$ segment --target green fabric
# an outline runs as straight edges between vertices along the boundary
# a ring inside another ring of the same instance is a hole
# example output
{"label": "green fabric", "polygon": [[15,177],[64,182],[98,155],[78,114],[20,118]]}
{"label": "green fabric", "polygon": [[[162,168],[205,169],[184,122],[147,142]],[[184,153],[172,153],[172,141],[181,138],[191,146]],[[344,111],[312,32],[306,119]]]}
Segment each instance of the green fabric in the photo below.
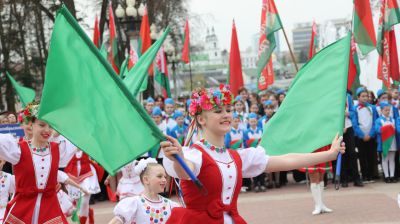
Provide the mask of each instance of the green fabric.
{"label": "green fabric", "polygon": [[394,138],[394,136],[393,136],[391,137],[390,137],[384,141],[382,143],[382,153],[384,158],[386,158],[386,157],[393,142]]}
{"label": "green fabric", "polygon": [[148,76],[148,71],[149,67],[153,64],[153,61],[156,56],[170,29],[166,27],[166,29],[162,36],[148,49],[146,51],[139,59],[135,65],[128,73],[123,81],[130,91],[135,98],[139,92],[141,92],[147,89]]}
{"label": "green fabric", "polygon": [[[259,80],[262,72],[269,60],[271,55],[275,48],[276,47],[275,32],[283,28],[282,27],[282,26],[280,18],[278,14],[267,12],[267,13],[266,36],[269,43],[268,43],[263,52],[261,52],[257,65],[257,71],[258,79],[256,80]],[[257,85],[257,88],[259,88],[259,85]]]}
{"label": "green fabric", "polygon": [[280,155],[288,153],[308,153],[331,143],[332,140],[336,133],[342,133],[344,124],[344,117],[346,93],[351,35],[348,36],[328,46],[320,51],[307,63],[302,68],[298,73],[289,90],[285,99],[277,112],[269,121],[264,128],[263,136],[260,143],[269,155]]}
{"label": "green fabric", "polygon": [[[391,30],[393,26],[399,23],[400,23],[400,9],[398,8],[386,8],[384,16],[385,17],[382,22],[382,24],[379,24],[378,28],[377,41],[377,50],[380,55],[384,54],[383,53],[383,44],[381,43],[385,32]],[[390,1],[397,1],[395,0],[387,0]],[[397,7],[397,2],[396,5]]]}
{"label": "green fabric", "polygon": [[46,69],[46,76],[38,118],[47,122],[56,130],[100,164],[113,176],[120,168],[143,154],[165,138],[139,102],[134,99],[108,62],[101,55],[95,46],[65,7],[63,6],[58,12],[51,39]]}
{"label": "green fabric", "polygon": [[18,84],[14,78],[7,72],[6,71],[7,76],[10,80],[12,84],[18,95],[22,105],[22,107],[25,107],[28,103],[32,102],[35,98],[35,92],[33,89],[29,88],[23,86]]}
{"label": "green fabric", "polygon": [[[162,91],[165,91],[169,99],[170,97],[171,99],[171,93],[169,84],[169,80],[168,76],[167,76],[160,71],[159,70],[157,66],[154,67],[155,74],[154,79],[160,86]],[[162,93],[163,96],[163,92]]]}
{"label": "green fabric", "polygon": [[107,54],[108,56],[107,50],[104,44],[102,44],[100,49],[100,53],[106,60],[107,58]]}
{"label": "green fabric", "polygon": [[127,73],[128,73],[128,68],[129,54],[122,63],[120,72],[120,76],[123,80],[125,78]]}

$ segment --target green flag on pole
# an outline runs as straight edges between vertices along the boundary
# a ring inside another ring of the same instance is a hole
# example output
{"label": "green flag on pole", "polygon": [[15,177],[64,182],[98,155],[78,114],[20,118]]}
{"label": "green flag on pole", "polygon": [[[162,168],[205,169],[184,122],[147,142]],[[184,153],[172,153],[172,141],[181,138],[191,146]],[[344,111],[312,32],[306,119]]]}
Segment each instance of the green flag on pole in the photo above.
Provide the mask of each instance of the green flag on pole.
{"label": "green flag on pole", "polygon": [[140,156],[164,139],[163,135],[140,104],[134,98],[110,65],[64,6],[58,12],[51,39],[46,69],[46,76],[38,118],[47,122],[56,130],[100,164],[113,176],[121,167]]}
{"label": "green flag on pole", "polygon": [[25,87],[17,83],[15,79],[7,72],[6,71],[7,76],[10,80],[12,84],[18,95],[22,105],[22,107],[25,107],[28,103],[32,102],[35,98],[35,92],[33,89]]}
{"label": "green flag on pole", "polygon": [[148,76],[148,72],[149,68],[152,64],[161,46],[170,30],[171,29],[167,28],[166,29],[161,37],[149,48],[146,51],[139,59],[133,68],[129,71],[124,80],[125,84],[134,97],[136,97],[138,93],[142,92],[146,89],[147,85],[142,85],[145,81],[147,84]]}
{"label": "green flag on pole", "polygon": [[285,99],[280,107],[278,112],[274,115],[264,128],[264,133],[260,145],[264,147],[269,155],[280,155],[288,153],[308,153],[327,145],[330,144],[335,134],[343,132],[346,94],[351,35],[348,36],[328,46],[319,52],[306,64],[302,68],[298,73],[289,90]]}

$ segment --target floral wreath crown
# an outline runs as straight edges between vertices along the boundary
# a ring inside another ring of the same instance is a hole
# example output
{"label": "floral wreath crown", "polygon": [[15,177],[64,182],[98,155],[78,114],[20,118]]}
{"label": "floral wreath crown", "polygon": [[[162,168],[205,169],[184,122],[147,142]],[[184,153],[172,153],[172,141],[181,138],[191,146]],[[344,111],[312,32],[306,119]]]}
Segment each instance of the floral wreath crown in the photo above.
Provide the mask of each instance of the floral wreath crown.
{"label": "floral wreath crown", "polygon": [[198,89],[193,91],[191,97],[191,102],[189,108],[189,115],[194,116],[200,114],[204,110],[208,111],[223,105],[230,105],[233,103],[234,97],[228,85],[220,84],[219,88],[214,88],[204,89],[206,88]]}
{"label": "floral wreath crown", "polygon": [[39,103],[37,102],[33,102],[28,104],[27,105],[19,114],[19,115],[18,119],[20,123],[24,123],[26,124],[33,120],[33,118],[37,118],[39,109]]}

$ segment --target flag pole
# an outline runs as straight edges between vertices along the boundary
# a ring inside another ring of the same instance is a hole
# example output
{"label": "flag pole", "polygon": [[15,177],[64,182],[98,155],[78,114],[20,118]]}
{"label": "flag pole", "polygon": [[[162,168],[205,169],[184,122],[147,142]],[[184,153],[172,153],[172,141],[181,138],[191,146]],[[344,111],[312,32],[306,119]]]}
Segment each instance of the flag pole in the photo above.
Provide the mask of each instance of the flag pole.
{"label": "flag pole", "polygon": [[296,70],[297,73],[298,71],[299,70],[295,59],[294,54],[289,43],[288,38],[287,36],[284,28],[282,24],[282,29],[287,45],[289,49],[290,54]]}

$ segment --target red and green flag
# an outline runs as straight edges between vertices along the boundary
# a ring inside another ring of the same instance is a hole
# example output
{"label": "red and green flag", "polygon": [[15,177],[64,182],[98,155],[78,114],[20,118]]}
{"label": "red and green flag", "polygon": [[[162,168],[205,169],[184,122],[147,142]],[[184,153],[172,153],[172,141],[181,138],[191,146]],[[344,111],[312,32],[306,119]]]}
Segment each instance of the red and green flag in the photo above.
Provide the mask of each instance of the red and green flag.
{"label": "red and green flag", "polygon": [[182,52],[182,61],[186,64],[188,64],[190,61],[190,40],[189,23],[187,18],[186,20],[184,30],[184,39],[183,37],[184,42]]}
{"label": "red and green flag", "polygon": [[236,150],[242,147],[243,140],[241,139],[235,139],[237,140],[232,140],[230,143],[230,149],[235,150]]}
{"label": "red and green flag", "polygon": [[379,26],[378,30],[377,45],[377,49],[379,54],[378,65],[378,69],[377,73],[378,79],[382,80],[383,84],[386,88],[390,88],[391,79],[398,81],[399,77],[398,72],[398,62],[396,58],[397,49],[393,49],[392,45],[396,45],[395,40],[395,35],[393,29],[393,25],[400,23],[400,10],[396,0],[382,0],[380,11]]}
{"label": "red and green flag", "polygon": [[309,59],[311,59],[316,52],[316,48],[318,44],[317,35],[317,26],[315,22],[316,21],[313,21],[312,28],[310,43],[309,54]]}
{"label": "red and green flag", "polygon": [[246,142],[248,147],[257,147],[259,143],[260,139],[255,138],[247,140],[247,142]]}
{"label": "red and green flag", "polygon": [[357,43],[360,50],[363,55],[367,54],[376,48],[376,41],[373,21],[371,9],[370,2],[369,0],[354,0],[354,10],[353,27],[353,31],[356,44]]}
{"label": "red and green flag", "polygon": [[166,58],[165,53],[163,47],[161,47],[158,53],[157,53],[155,66],[154,71],[155,71],[155,75],[154,77],[155,83],[160,91],[162,96],[165,98],[169,98],[171,97],[171,93],[169,84],[168,71]]}
{"label": "red and green flag", "polygon": [[16,91],[23,108],[29,103],[33,102],[35,98],[35,92],[33,89],[26,87],[23,86],[17,83],[15,79],[6,71],[6,74],[15,90]]}
{"label": "red and green flag", "polygon": [[232,92],[235,96],[238,95],[238,89],[244,86],[242,69],[240,53],[237,35],[235,23],[233,20],[232,29],[231,40],[231,44],[229,60],[229,64],[228,81],[229,85]]}
{"label": "red and green flag", "polygon": [[265,70],[270,59],[270,57],[276,46],[275,32],[282,29],[282,24],[277,10],[275,5],[274,0],[263,0],[262,4],[261,27],[260,38],[259,42],[258,57],[257,68],[258,82],[257,87],[259,92],[260,91],[264,90],[269,86],[265,83],[268,78],[265,76],[269,73],[263,73],[263,70]]}
{"label": "red and green flag", "polygon": [[[152,43],[150,33],[150,28],[148,16],[147,6],[146,7],[145,5],[144,12],[141,23],[140,32],[138,42],[138,52],[140,58],[150,47]],[[153,66],[150,66],[148,70],[148,77],[143,80],[141,88],[143,91],[147,89],[148,82],[148,78],[153,76]]]}
{"label": "red and green flag", "polygon": [[109,26],[110,38],[108,54],[108,59],[112,66],[114,70],[118,75],[119,73],[119,65],[118,49],[118,45],[116,35],[116,28],[114,19],[114,15],[111,3],[110,1],[109,6]]}
{"label": "red and green flag", "polygon": [[97,48],[100,48],[100,42],[99,44],[100,37],[99,24],[97,14],[96,16],[94,26],[93,41],[93,42]]}
{"label": "red and green flag", "polygon": [[[103,57],[96,47],[64,5],[57,14],[51,38],[48,58],[46,66],[46,75],[38,118],[47,122],[57,131],[86,153],[103,167],[113,176],[121,167],[139,157],[163,140],[164,136],[149,116],[141,104],[135,99],[107,61]],[[139,66],[147,66],[146,63]],[[81,65],[83,61],[85,66]]]}
{"label": "red and green flag", "polygon": [[381,127],[381,131],[382,149],[383,157],[386,157],[395,137],[395,129],[393,125],[387,124],[389,125],[384,125]]}
{"label": "red and green flag", "polygon": [[280,155],[290,153],[309,153],[317,149],[330,144],[335,135],[343,132],[345,112],[347,79],[350,50],[351,35],[350,34],[345,37],[319,51],[313,58],[301,68],[292,83],[285,99],[277,112],[267,123],[264,127],[263,135],[260,144],[266,151],[268,155]]}
{"label": "red and green flag", "polygon": [[138,56],[136,52],[132,46],[130,46],[130,52],[128,56],[126,57],[121,66],[120,76],[124,79],[129,71],[130,71],[138,60]]}
{"label": "red and green flag", "polygon": [[[359,60],[357,52],[356,44],[355,43],[354,36],[352,36],[351,45],[349,66],[348,77],[347,89],[351,91],[352,87],[357,88],[359,87],[359,81],[360,69]],[[354,85],[352,84],[356,84],[356,86]]]}

